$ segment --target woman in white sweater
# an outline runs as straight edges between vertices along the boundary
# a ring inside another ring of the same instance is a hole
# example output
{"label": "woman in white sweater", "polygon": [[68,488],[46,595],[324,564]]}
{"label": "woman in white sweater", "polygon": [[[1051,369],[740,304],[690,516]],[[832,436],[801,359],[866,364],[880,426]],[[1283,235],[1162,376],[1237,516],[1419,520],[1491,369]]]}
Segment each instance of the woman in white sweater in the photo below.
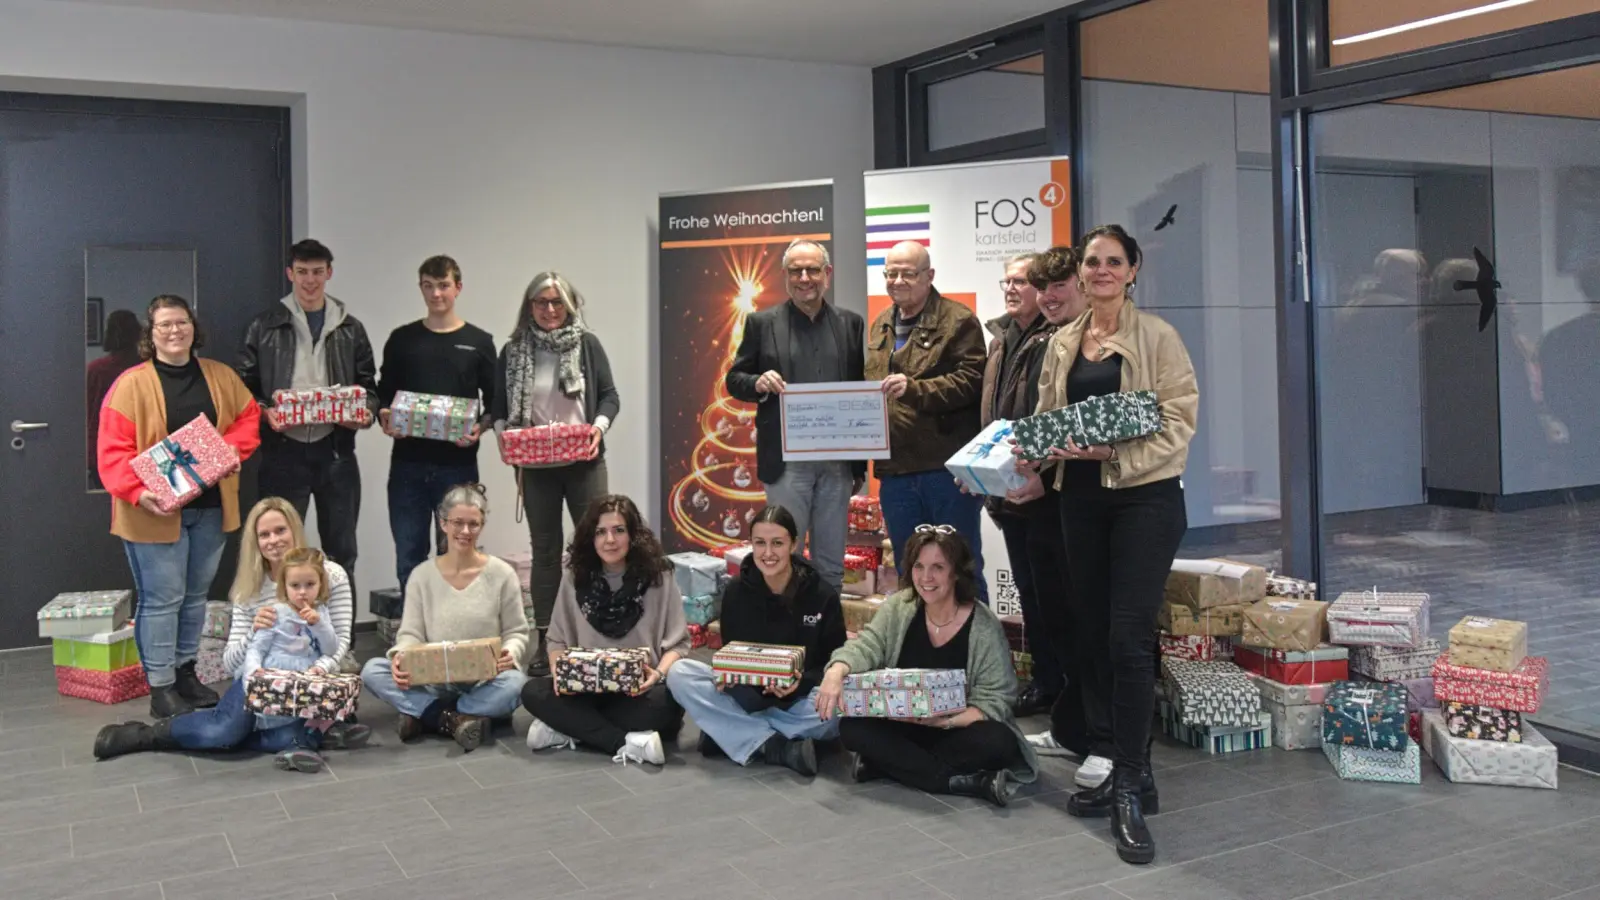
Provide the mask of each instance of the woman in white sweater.
{"label": "woman in white sweater", "polygon": [[[373,658],[360,673],[366,689],[399,711],[398,734],[403,742],[431,732],[452,738],[469,753],[488,740],[491,719],[509,716],[518,704],[526,676],[523,671],[529,628],[523,609],[519,578],[510,564],[477,551],[477,543],[485,523],[488,505],[481,485],[459,485],[448,491],[437,512],[449,539],[447,553],[417,567],[407,580],[404,610],[395,643],[385,658]],[[405,664],[406,649],[428,643],[481,639],[501,637],[503,647],[494,678],[476,683],[412,686]]]}

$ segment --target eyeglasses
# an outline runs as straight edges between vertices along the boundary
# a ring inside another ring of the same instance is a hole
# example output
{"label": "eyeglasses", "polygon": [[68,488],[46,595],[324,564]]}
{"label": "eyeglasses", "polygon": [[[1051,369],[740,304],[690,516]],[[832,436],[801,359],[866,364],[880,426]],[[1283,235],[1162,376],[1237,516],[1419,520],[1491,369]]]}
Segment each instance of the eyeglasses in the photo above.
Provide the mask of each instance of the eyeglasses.
{"label": "eyeglasses", "polygon": [[812,266],[810,267],[790,267],[786,269],[787,275],[791,278],[797,279],[803,276],[808,276],[814,279],[820,278],[824,270],[821,267]]}
{"label": "eyeglasses", "polygon": [[909,282],[916,280],[925,270],[916,269],[914,270],[886,270],[882,273],[886,282],[904,281]]}
{"label": "eyeglasses", "polygon": [[1015,287],[1019,289],[1030,285],[1030,281],[1026,278],[1009,278],[1000,280],[999,285],[1003,291]]}
{"label": "eyeglasses", "polygon": [[536,309],[554,312],[565,307],[564,301],[557,299],[551,300],[535,299],[530,301],[531,305]]}
{"label": "eyeglasses", "polygon": [[444,523],[447,529],[454,531],[477,532],[482,530],[484,523],[480,521],[471,521],[453,518],[446,519]]}
{"label": "eyeglasses", "polygon": [[941,524],[937,525],[929,524],[922,524],[915,527],[915,533],[936,533],[942,535],[952,535],[956,533],[956,529],[952,526],[947,524]]}
{"label": "eyeglasses", "polygon": [[188,320],[180,320],[157,323],[154,323],[151,327],[151,331],[159,333],[172,333],[187,330],[193,327],[193,323]]}

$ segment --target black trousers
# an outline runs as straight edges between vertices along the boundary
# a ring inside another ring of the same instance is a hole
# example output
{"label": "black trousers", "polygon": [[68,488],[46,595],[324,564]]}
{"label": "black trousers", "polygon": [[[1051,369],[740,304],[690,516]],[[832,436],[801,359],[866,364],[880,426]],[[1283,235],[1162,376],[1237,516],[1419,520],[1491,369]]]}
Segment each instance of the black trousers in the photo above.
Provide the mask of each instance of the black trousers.
{"label": "black trousers", "polygon": [[1118,768],[1138,769],[1147,766],[1158,662],[1157,617],[1167,577],[1188,524],[1180,479],[1173,478],[1115,491],[1095,485],[1066,485],[1061,494],[1060,515],[1073,588],[1073,615],[1078,631],[1086,724],[1093,754],[1109,756]]}
{"label": "black trousers", "polygon": [[904,785],[931,793],[947,793],[950,777],[1008,768],[1021,763],[1022,755],[1015,733],[1003,723],[985,720],[963,728],[946,729],[884,719],[862,718],[842,718],[840,722],[840,741],[846,749],[859,754],[874,768]]}
{"label": "black trousers", "polygon": [[672,697],[664,683],[659,683],[643,695],[609,694],[560,695],[555,692],[552,679],[535,677],[526,683],[521,694],[523,707],[554,730],[592,748],[613,754],[623,747],[627,733],[657,731],[666,739],[674,738],[683,724],[684,711]]}
{"label": "black trousers", "polygon": [[[1063,680],[1062,667],[1057,649],[1040,607],[1047,592],[1052,603],[1060,600],[1054,584],[1041,583],[1031,549],[1034,527],[1032,517],[1020,512],[995,514],[990,517],[1002,533],[1022,611],[1024,637],[1033,661],[1033,682],[1041,689],[1052,694],[1060,691]],[[1059,533],[1059,520],[1051,522],[1051,529]]]}
{"label": "black trousers", "polygon": [[278,435],[264,437],[258,480],[259,493],[262,497],[275,496],[287,500],[305,521],[311,502],[315,498],[319,541],[327,557],[344,568],[351,579],[353,597],[357,544],[357,528],[361,497],[361,481],[358,463],[352,449],[341,450],[336,447],[337,434],[309,444]]}
{"label": "black trousers", "polygon": [[[1076,644],[1079,628],[1073,615],[1074,603],[1069,566],[1057,499],[1049,497],[1024,508],[1029,518],[1026,552],[1036,591],[1042,634],[1040,642],[1046,646],[1060,675],[1060,691],[1050,712],[1052,735],[1060,745],[1076,752],[1087,753],[1090,745],[1083,696],[1082,656]],[[1031,651],[1036,640],[1030,633],[1028,639]],[[1036,667],[1039,655],[1035,652],[1034,658]]]}

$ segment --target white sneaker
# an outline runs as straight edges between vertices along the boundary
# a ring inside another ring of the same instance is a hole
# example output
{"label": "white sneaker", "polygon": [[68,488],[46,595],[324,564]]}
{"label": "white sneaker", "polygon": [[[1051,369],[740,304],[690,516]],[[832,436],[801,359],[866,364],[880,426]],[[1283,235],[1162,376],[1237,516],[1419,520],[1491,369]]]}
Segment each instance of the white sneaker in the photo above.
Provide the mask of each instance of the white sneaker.
{"label": "white sneaker", "polygon": [[1074,776],[1074,781],[1077,786],[1084,789],[1092,789],[1097,787],[1111,775],[1113,764],[1112,760],[1099,756],[1091,755],[1081,763]]}
{"label": "white sneaker", "polygon": [[528,731],[526,741],[529,751],[537,751],[550,748],[565,749],[575,749],[575,742],[571,738],[556,731],[535,717]]}
{"label": "white sneaker", "polygon": [[1026,735],[1026,739],[1038,755],[1048,757],[1059,757],[1080,758],[1080,754],[1070,750],[1057,742],[1050,730],[1047,729],[1036,734]]}
{"label": "white sneaker", "polygon": [[665,759],[663,743],[658,733],[654,731],[648,732],[631,732],[626,735],[624,745],[613,758],[613,762],[621,762],[624,766],[630,761],[664,766]]}

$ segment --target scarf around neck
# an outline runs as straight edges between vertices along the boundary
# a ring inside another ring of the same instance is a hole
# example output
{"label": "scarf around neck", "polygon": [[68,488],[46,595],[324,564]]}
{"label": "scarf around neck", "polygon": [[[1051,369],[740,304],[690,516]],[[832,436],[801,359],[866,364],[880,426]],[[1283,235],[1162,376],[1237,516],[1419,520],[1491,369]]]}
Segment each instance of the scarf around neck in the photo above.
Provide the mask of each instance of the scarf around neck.
{"label": "scarf around neck", "polygon": [[530,324],[524,335],[507,344],[507,386],[510,423],[514,426],[537,424],[530,421],[536,354],[541,349],[557,354],[559,358],[557,378],[559,388],[567,397],[578,397],[585,388],[581,358],[582,340],[586,330],[575,318],[562,327],[551,331],[544,331]]}
{"label": "scarf around neck", "polygon": [[644,611],[642,599],[647,587],[645,581],[630,573],[625,573],[617,590],[613,591],[603,572],[596,572],[578,594],[579,608],[591,626],[601,634],[614,639],[622,639],[639,623]]}

